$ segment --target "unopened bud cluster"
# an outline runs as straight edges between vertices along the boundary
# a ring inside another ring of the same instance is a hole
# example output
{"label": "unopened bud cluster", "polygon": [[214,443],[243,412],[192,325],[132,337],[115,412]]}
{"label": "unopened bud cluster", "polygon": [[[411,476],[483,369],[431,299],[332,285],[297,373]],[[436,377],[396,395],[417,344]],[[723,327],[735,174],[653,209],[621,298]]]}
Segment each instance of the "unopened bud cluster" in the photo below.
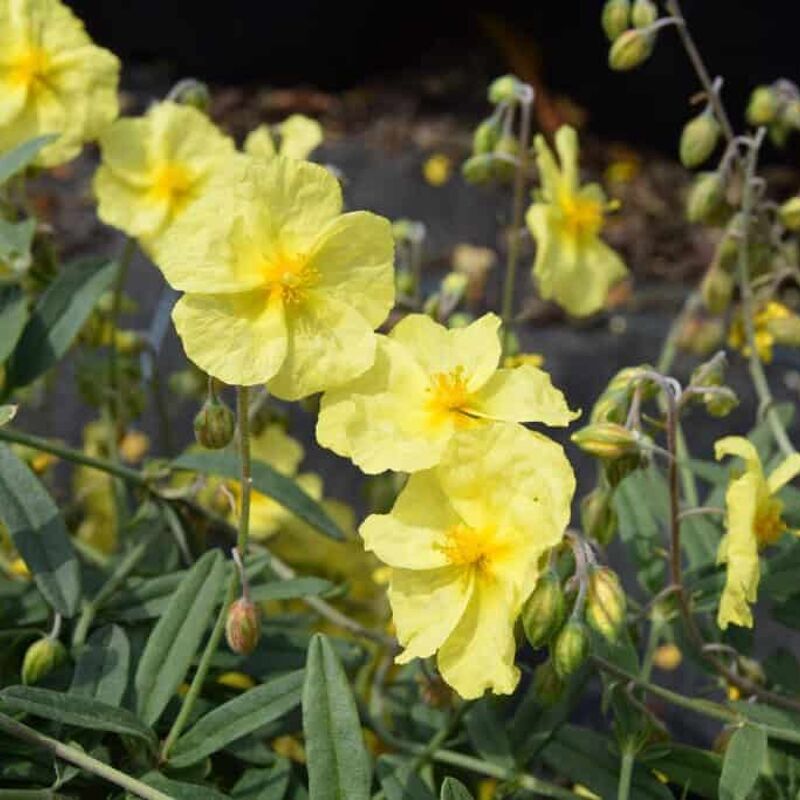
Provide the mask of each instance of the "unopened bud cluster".
{"label": "unopened bud cluster", "polygon": [[624,71],[636,68],[650,57],[655,43],[656,31],[652,28],[658,19],[658,8],[652,0],[636,0],[631,4],[629,0],[607,0],[602,10],[601,21],[604,30],[611,43],[609,54],[609,65],[613,70]]}

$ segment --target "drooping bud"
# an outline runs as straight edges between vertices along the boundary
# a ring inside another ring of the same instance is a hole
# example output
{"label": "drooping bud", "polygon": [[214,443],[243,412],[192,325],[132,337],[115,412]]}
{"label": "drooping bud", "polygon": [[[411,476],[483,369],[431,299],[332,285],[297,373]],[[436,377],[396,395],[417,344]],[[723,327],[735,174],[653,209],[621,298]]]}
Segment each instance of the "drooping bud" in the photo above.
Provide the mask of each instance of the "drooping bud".
{"label": "drooping bud", "polygon": [[517,138],[511,135],[503,135],[498,140],[494,149],[493,172],[495,178],[502,181],[510,180],[514,177],[517,166],[517,159],[519,155],[519,144]]}
{"label": "drooping bud", "polygon": [[602,485],[597,487],[582,499],[580,510],[582,527],[586,536],[598,542],[601,546],[606,547],[612,539],[617,529],[617,516],[611,501],[612,493],[608,487]]}
{"label": "drooping bud", "polygon": [[589,648],[589,638],[585,624],[572,618],[563,628],[556,639],[552,652],[553,665],[558,676],[564,679],[579,669],[588,656]]}
{"label": "drooping bud", "polygon": [[680,159],[684,166],[691,169],[700,165],[706,161],[717,146],[721,132],[721,128],[715,116],[710,110],[706,110],[688,122],[683,129],[680,141]]}
{"label": "drooping bud", "polygon": [[751,94],[746,113],[747,121],[752,125],[757,127],[770,124],[776,121],[780,108],[780,98],[773,88],[769,86],[764,85],[756,88]]}
{"label": "drooping bud", "polygon": [[512,102],[518,98],[520,93],[521,83],[515,75],[507,74],[496,79],[491,83],[488,89],[488,101],[494,104]]}
{"label": "drooping bud", "polygon": [[253,652],[259,642],[261,634],[261,615],[259,607],[248,599],[241,597],[229,606],[225,627],[226,639],[231,650],[235,653],[242,655],[247,655]]}
{"label": "drooping bud", "polygon": [[483,184],[489,182],[493,175],[493,159],[491,154],[473,156],[462,163],[462,175],[467,182],[473,184]]}
{"label": "drooping bud", "polygon": [[724,353],[722,352],[717,354],[711,359],[697,366],[693,371],[690,377],[690,386],[719,386],[723,385],[727,368],[727,360]]}
{"label": "drooping bud", "polygon": [[536,667],[533,678],[533,684],[534,694],[539,703],[544,706],[550,706],[555,704],[559,699],[563,692],[564,686],[563,682],[556,671],[551,660],[549,660]]}
{"label": "drooping bud", "polygon": [[180,81],[172,88],[168,95],[167,99],[171,101],[185,105],[191,106],[204,113],[208,114],[211,104],[211,95],[207,85],[199,80],[193,78],[189,78]]}
{"label": "drooping bud", "polygon": [[795,130],[800,130],[800,99],[791,99],[786,104],[781,113],[782,120],[785,125]]}
{"label": "drooping bud", "polygon": [[701,283],[700,291],[704,304],[710,313],[718,315],[722,314],[726,311],[730,304],[734,288],[734,278],[719,266],[712,266],[706,273]]}
{"label": "drooping bud", "polygon": [[633,69],[639,66],[648,59],[652,52],[655,41],[655,33],[636,28],[628,30],[621,34],[613,43],[610,50],[608,62],[611,69],[618,71],[625,71]]}
{"label": "drooping bud", "polygon": [[721,418],[726,416],[739,405],[739,400],[735,393],[729,387],[719,387],[714,391],[703,394],[703,401],[707,412],[712,416]]}
{"label": "drooping bud", "polygon": [[617,423],[605,422],[598,422],[586,426],[573,434],[570,439],[581,449],[590,454],[603,459],[615,459],[639,452],[639,441],[635,432]]}
{"label": "drooping bud", "polygon": [[21,673],[23,685],[32,685],[38,683],[55,669],[66,661],[68,656],[67,651],[63,644],[57,639],[47,636],[33,643],[27,650],[24,656]]}
{"label": "drooping bud", "polygon": [[717,172],[707,172],[698,175],[690,188],[686,203],[686,214],[688,222],[707,222],[717,215],[724,204],[725,198],[725,185],[723,180]]}
{"label": "drooping bud", "polygon": [[586,619],[590,626],[607,640],[612,642],[616,641],[625,620],[626,601],[624,592],[617,576],[613,571],[605,567],[593,569],[589,576],[586,609]]}
{"label": "drooping bud", "polygon": [[474,131],[473,138],[473,154],[478,155],[490,153],[494,150],[500,135],[500,130],[498,122],[491,117],[481,122]]}
{"label": "drooping bud", "polygon": [[414,297],[416,282],[413,274],[407,269],[397,269],[395,276],[395,282],[397,293],[402,296],[409,297]]}
{"label": "drooping bud", "polygon": [[220,449],[226,447],[233,438],[236,423],[234,414],[228,406],[213,394],[210,394],[194,419],[194,428],[196,439],[202,446],[208,449]]}
{"label": "drooping bud", "polygon": [[558,631],[563,623],[566,607],[565,599],[559,576],[553,571],[549,571],[540,577],[534,590],[523,607],[522,620],[527,639],[533,648],[537,648],[547,643]]}
{"label": "drooping bud", "polygon": [[629,0],[607,0],[603,8],[601,19],[602,26],[608,38],[611,42],[615,41],[620,35],[628,29],[630,21],[630,4]]}
{"label": "drooping bud", "polygon": [[795,232],[800,231],[800,196],[794,196],[782,204],[779,209],[779,215],[781,223],[789,230]]}
{"label": "drooping bud", "polygon": [[653,24],[658,18],[658,9],[655,3],[650,0],[635,0],[631,12],[631,21],[636,28],[645,28]]}

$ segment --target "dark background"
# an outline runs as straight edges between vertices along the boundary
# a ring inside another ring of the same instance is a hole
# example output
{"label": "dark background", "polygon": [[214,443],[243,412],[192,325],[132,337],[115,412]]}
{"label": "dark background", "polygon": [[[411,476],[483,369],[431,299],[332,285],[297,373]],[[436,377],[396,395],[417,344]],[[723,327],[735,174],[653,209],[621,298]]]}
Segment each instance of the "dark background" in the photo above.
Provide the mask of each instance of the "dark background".
{"label": "dark background", "polygon": [[[203,4],[181,0],[139,0],[133,4],[99,0],[72,0],[70,4],[86,23],[93,36],[131,64],[160,64],[170,79],[190,75],[217,83],[281,86],[307,85],[338,92],[370,81],[395,79],[399,74],[461,68],[491,75],[537,69],[549,90],[566,95],[589,112],[590,129],[599,135],[666,150],[674,146],[675,136],[687,114],[687,99],[698,87],[680,47],[660,42],[646,66],[629,74],[613,73],[604,66],[608,44],[599,23],[602,0],[530,0],[524,3],[495,1],[370,3],[294,0],[290,3],[243,0]],[[778,77],[800,78],[796,0],[683,0],[683,10],[712,72],[726,76],[726,99],[734,116],[741,114],[751,87]],[[661,31],[660,39],[676,37],[674,28]],[[135,70],[127,69],[126,80],[135,82]]]}

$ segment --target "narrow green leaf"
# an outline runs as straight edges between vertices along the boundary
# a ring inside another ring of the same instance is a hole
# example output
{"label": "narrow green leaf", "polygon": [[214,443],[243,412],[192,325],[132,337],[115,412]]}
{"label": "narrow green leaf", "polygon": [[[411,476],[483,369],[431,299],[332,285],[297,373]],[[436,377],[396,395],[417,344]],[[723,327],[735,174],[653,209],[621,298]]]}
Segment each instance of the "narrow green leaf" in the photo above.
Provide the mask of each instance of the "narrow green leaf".
{"label": "narrow green leaf", "polygon": [[[336,540],[345,539],[344,534],[319,503],[309,496],[296,482],[280,473],[264,462],[254,461],[252,467],[253,489],[261,494],[271,497],[301,519],[322,533]],[[238,480],[240,472],[238,459],[235,454],[226,452],[186,452],[171,463],[174,469],[187,470],[216,475],[225,478]]]}
{"label": "narrow green leaf", "polygon": [[720,796],[721,800],[746,800],[755,785],[766,757],[767,749],[767,735],[763,729],[754,725],[745,725],[734,732],[726,748],[719,785]]}
{"label": "narrow green leaf", "polygon": [[176,742],[170,757],[170,764],[177,768],[188,766],[223,748],[228,744],[258,729],[279,718],[300,703],[303,680],[303,671],[299,670],[249,690],[216,708],[204,716],[185,734]]}
{"label": "narrow green leaf", "polygon": [[133,622],[157,618],[163,615],[176,589],[185,576],[187,572],[183,570],[149,579],[130,578],[125,587],[117,591],[113,597],[103,606],[103,614],[115,620],[127,622]]}
{"label": "narrow green leaf", "polygon": [[515,762],[507,732],[496,711],[496,701],[491,697],[484,697],[475,702],[466,715],[464,720],[470,741],[477,753],[487,761],[510,768],[514,768]]}
{"label": "narrow green leaf", "polygon": [[0,445],[0,518],[10,531],[15,546],[33,574],[37,586],[54,610],[66,617],[72,617],[77,609],[81,591],[79,566],[62,517],[49,495],[26,465],[6,445]]}
{"label": "narrow green leaf", "polygon": [[443,782],[441,789],[440,800],[473,800],[472,796],[463,784],[453,777],[446,777]]}
{"label": "narrow green leaf", "polygon": [[30,266],[32,260],[31,253],[31,248],[37,224],[35,218],[28,218],[18,222],[13,222],[0,218],[0,259],[5,267],[18,276],[23,275]]}
{"label": "narrow green leaf", "polygon": [[152,630],[138,665],[135,680],[139,716],[149,724],[155,723],[183,680],[205,632],[217,603],[221,586],[225,573],[224,561],[220,551],[212,550],[203,555],[181,581],[163,615]]}
{"label": "narrow green leaf", "polygon": [[310,576],[290,579],[271,581],[251,587],[251,597],[256,602],[262,602],[270,600],[281,600],[294,599],[314,595],[320,595],[332,591],[336,585],[324,579]]}
{"label": "narrow green leaf", "polygon": [[719,800],[719,778],[722,760],[718,754],[683,745],[669,743],[664,745],[657,745],[651,750],[646,750],[638,758],[653,770],[664,773],[671,783],[680,787],[688,786],[692,793],[709,800]]}
{"label": "narrow green leaf", "polygon": [[124,696],[128,682],[130,655],[130,647],[128,639],[123,629],[116,625],[110,625],[93,633],[79,653],[70,689],[70,693],[95,699],[113,706],[119,706]]}
{"label": "narrow green leaf", "polygon": [[201,798],[205,800],[230,800],[230,796],[206,785],[173,780],[157,772],[149,772],[139,779],[144,783],[166,794],[175,800],[197,800]]}
{"label": "narrow green leaf", "polygon": [[437,800],[428,787],[415,771],[413,763],[408,760],[387,756],[381,756],[378,760],[376,767],[378,778],[386,800]]}
{"label": "narrow green leaf", "polygon": [[247,769],[235,785],[231,792],[232,800],[283,800],[291,778],[291,763],[283,757],[278,757],[274,765],[265,769]]}
{"label": "narrow green leaf", "polygon": [[4,426],[14,419],[18,407],[14,405],[0,405],[0,427]]}
{"label": "narrow green leaf", "polygon": [[9,360],[6,378],[7,391],[11,388],[23,386],[33,381],[58,361],[67,351],[93,309],[100,295],[111,286],[118,268],[117,262],[95,259],[86,259],[73,262],[64,266],[56,279],[41,296]]}
{"label": "narrow green leaf", "polygon": [[7,711],[20,712],[78,727],[111,732],[123,735],[127,735],[142,739],[152,746],[156,741],[153,731],[131,712],[88,697],[64,693],[42,688],[22,686],[13,686],[0,691],[0,704]]}
{"label": "narrow green leaf", "polygon": [[25,326],[27,318],[27,299],[20,286],[13,284],[0,286],[0,363],[5,362],[12,352]]}
{"label": "narrow green leaf", "polygon": [[316,634],[309,645],[305,680],[302,699],[303,713],[303,727],[305,736],[310,795],[316,800],[369,800],[371,779],[370,763],[364,744],[357,710],[346,675],[328,639],[322,634]]}
{"label": "narrow green leaf", "polygon": [[43,148],[58,138],[58,134],[46,134],[29,140],[21,144],[0,158],[0,185],[4,184],[7,180],[17,174],[30,165]]}

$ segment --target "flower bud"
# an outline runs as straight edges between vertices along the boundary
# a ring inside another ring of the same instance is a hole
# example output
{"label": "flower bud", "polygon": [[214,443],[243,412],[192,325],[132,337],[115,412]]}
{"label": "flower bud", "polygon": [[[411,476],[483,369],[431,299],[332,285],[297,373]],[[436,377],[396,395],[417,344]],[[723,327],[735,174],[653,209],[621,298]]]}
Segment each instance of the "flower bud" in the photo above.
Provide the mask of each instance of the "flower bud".
{"label": "flower bud", "polygon": [[208,114],[211,104],[211,96],[207,84],[192,78],[181,80],[181,81],[173,87],[169,94],[168,99],[179,104],[191,106],[204,113]]}
{"label": "flower bud", "polygon": [[221,401],[215,396],[209,395],[194,420],[194,428],[196,439],[203,447],[210,449],[221,449],[228,445],[232,439],[235,429],[235,417],[232,411]]}
{"label": "flower bud", "polygon": [[686,168],[694,168],[705,162],[716,148],[721,132],[721,128],[714,115],[710,111],[706,110],[688,122],[683,129],[680,142],[680,160]]}
{"label": "flower bud", "polygon": [[493,172],[495,178],[502,181],[507,181],[512,179],[516,171],[517,166],[516,161],[519,155],[519,144],[515,136],[509,135],[504,135],[499,138],[494,149]]}
{"label": "flower bud", "polygon": [[544,706],[550,706],[555,704],[563,693],[564,685],[562,680],[559,676],[554,667],[552,661],[549,660],[536,667],[533,678],[533,684],[534,694],[539,703]]}
{"label": "flower bud", "polygon": [[730,305],[734,287],[734,278],[724,270],[716,266],[712,266],[706,273],[701,283],[700,291],[704,304],[710,313],[718,315],[723,314]]}
{"label": "flower bud", "polygon": [[800,347],[800,317],[794,314],[772,318],[767,321],[765,327],[769,334],[771,334],[776,344],[786,345],[792,347]]}
{"label": "flower bud", "polygon": [[577,670],[587,658],[589,650],[589,638],[585,624],[578,620],[572,619],[563,628],[555,641],[552,653],[553,665],[558,676],[566,678]]}
{"label": "flower bud", "polygon": [[780,100],[778,95],[772,87],[768,86],[758,86],[751,94],[746,113],[747,121],[752,125],[757,127],[770,124],[776,121],[780,108]]}
{"label": "flower bud", "polygon": [[652,52],[655,41],[655,34],[639,29],[630,29],[621,34],[613,43],[610,50],[608,62],[611,69],[618,71],[626,71],[636,68],[649,58]]}
{"label": "flower bud", "polygon": [[474,131],[473,138],[473,155],[479,155],[493,152],[496,145],[500,134],[499,125],[495,120],[490,118],[481,122]]}
{"label": "flower bud", "polygon": [[247,655],[253,652],[259,642],[261,634],[261,615],[259,607],[249,600],[243,597],[232,603],[229,608],[225,627],[226,639],[231,650],[235,653],[242,655]]}
{"label": "flower bud", "polygon": [[566,607],[565,599],[559,577],[554,571],[550,571],[540,577],[534,590],[523,606],[522,619],[526,637],[533,648],[537,648],[547,643],[557,632],[563,623]]}
{"label": "flower bud", "polygon": [[716,172],[709,172],[698,175],[690,188],[686,203],[686,216],[688,221],[693,223],[710,221],[722,209],[725,199],[725,185],[720,175]]}
{"label": "flower bud", "polygon": [[23,684],[28,685],[36,684],[67,660],[68,654],[63,644],[57,639],[47,636],[33,643],[27,650],[23,659],[21,674]]}
{"label": "flower bud", "polygon": [[586,609],[586,618],[589,625],[607,640],[612,642],[616,640],[625,621],[626,599],[617,575],[610,569],[603,567],[592,570],[589,576]]}
{"label": "flower bud", "polygon": [[781,114],[782,121],[787,126],[795,130],[800,130],[800,99],[792,99],[787,102]]}
{"label": "flower bud", "polygon": [[603,459],[614,459],[639,452],[639,442],[636,433],[620,424],[608,422],[598,422],[586,426],[572,435],[571,439],[579,448],[590,454]]}
{"label": "flower bud", "polygon": [[521,82],[514,75],[508,74],[495,79],[490,85],[488,89],[488,101],[494,104],[512,102],[518,98],[521,86]]}
{"label": "flower bud", "polygon": [[779,209],[779,217],[781,222],[788,230],[796,232],[800,230],[800,196],[794,196],[782,204]]}
{"label": "flower bud", "polygon": [[601,19],[602,26],[608,38],[611,42],[615,41],[618,37],[628,29],[630,20],[630,4],[629,0],[607,0],[603,8]]}
{"label": "flower bud", "polygon": [[397,293],[402,296],[411,297],[414,295],[416,282],[412,273],[406,269],[397,269],[395,276],[395,282]]}
{"label": "flower bud", "polygon": [[631,21],[636,28],[645,28],[653,24],[658,18],[658,9],[655,3],[650,0],[635,0],[631,12]]}
{"label": "flower bud", "polygon": [[487,183],[491,180],[493,173],[492,156],[488,154],[474,156],[466,160],[462,165],[462,175],[467,182],[473,184],[480,184]]}
{"label": "flower bud", "polygon": [[720,386],[724,383],[727,366],[727,359],[723,353],[719,353],[711,359],[701,364],[694,369],[690,377],[690,385],[695,386]]}
{"label": "flower bud", "polygon": [[720,418],[725,417],[739,405],[739,400],[735,393],[728,387],[720,387],[712,392],[708,392],[703,395],[703,401],[707,412],[712,416]]}
{"label": "flower bud", "polygon": [[598,486],[582,499],[580,509],[582,527],[586,536],[598,542],[601,546],[606,547],[612,539],[616,531],[617,525],[617,516],[611,502],[612,494],[607,486]]}

